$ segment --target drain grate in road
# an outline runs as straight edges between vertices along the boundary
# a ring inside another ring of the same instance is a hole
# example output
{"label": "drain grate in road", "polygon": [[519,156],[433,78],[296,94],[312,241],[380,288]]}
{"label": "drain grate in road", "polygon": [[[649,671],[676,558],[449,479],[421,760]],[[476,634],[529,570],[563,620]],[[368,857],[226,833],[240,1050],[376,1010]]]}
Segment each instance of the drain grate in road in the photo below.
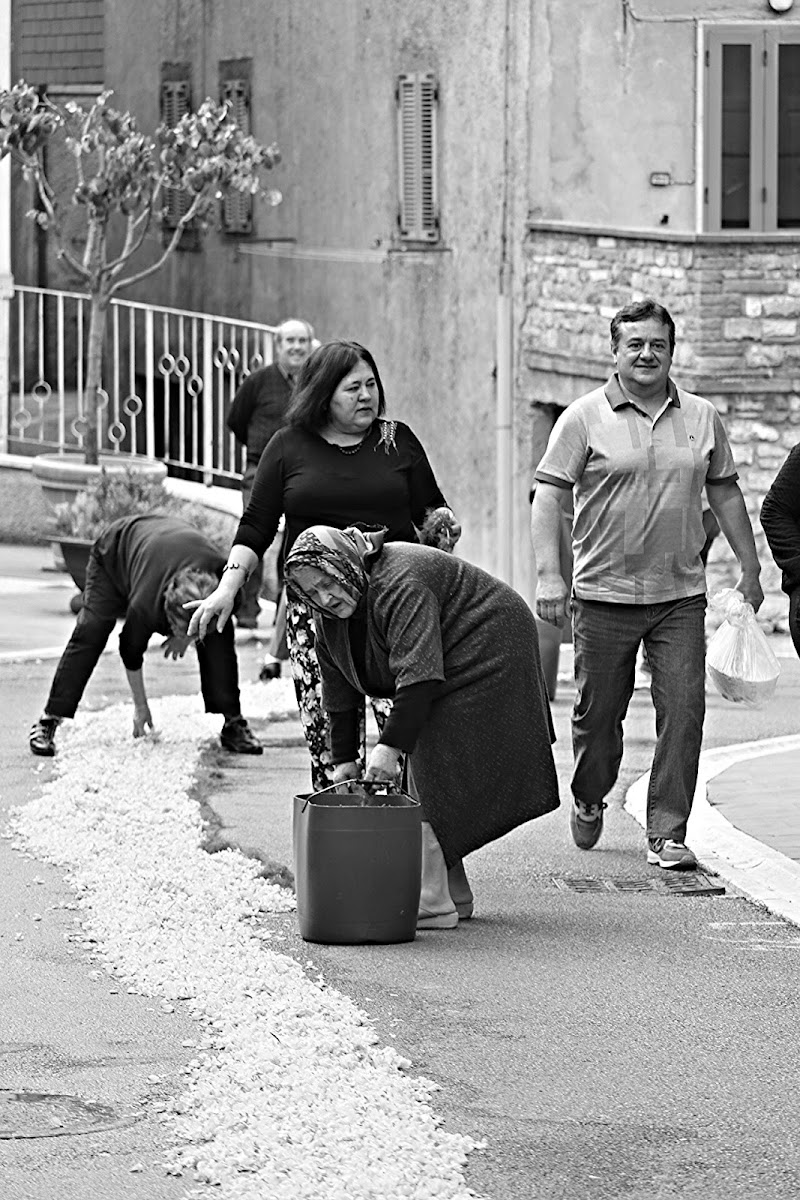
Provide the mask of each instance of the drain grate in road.
{"label": "drain grate in road", "polygon": [[76,1096],[0,1089],[0,1139],[13,1139],[70,1136],[125,1127],[139,1119],[139,1115],[121,1116],[110,1106],[83,1100]]}
{"label": "drain grate in road", "polygon": [[638,893],[684,895],[725,895],[725,888],[718,879],[695,871],[661,875],[657,877],[645,876],[630,878],[560,877],[553,877],[553,884],[562,890],[580,893]]}

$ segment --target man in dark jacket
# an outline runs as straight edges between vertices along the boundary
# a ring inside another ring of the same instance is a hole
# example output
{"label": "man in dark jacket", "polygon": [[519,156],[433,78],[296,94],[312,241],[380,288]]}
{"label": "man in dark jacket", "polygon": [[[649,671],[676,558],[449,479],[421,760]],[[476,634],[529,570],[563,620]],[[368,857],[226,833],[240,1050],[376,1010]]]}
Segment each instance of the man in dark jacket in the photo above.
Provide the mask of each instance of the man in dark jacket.
{"label": "man in dark jacket", "polygon": [[[249,502],[253,480],[262,452],[274,434],[283,424],[292,391],[294,377],[311,352],[314,334],[309,322],[291,317],[279,325],[274,339],[275,361],[266,367],[256,370],[246,377],[237,391],[227,417],[227,426],[246,448],[246,465],[241,484],[244,510]],[[259,563],[243,588],[241,605],[236,621],[243,628],[256,628],[259,612],[259,599],[262,583],[262,564]],[[275,660],[287,656],[280,652],[281,631],[277,626],[270,657]]]}
{"label": "man in dark jacket", "polygon": [[57,668],[45,709],[28,736],[32,753],[51,757],[55,752],[55,733],[62,719],[73,717],[94,669],[119,618],[125,618],[118,645],[134,701],[133,737],[141,737],[154,728],[144,685],[142,660],[152,633],[165,635],[164,656],[178,660],[194,640],[199,661],[201,690],[207,712],[223,714],[224,722],[220,737],[222,746],[233,753],[262,754],[262,748],[241,715],[237,660],[231,623],[221,632],[211,631],[201,643],[186,635],[192,612],[183,606],[199,600],[217,587],[226,560],[202,534],[184,520],[164,515],[138,515],[114,521],[97,540],[91,549],[82,606],[74,629]]}

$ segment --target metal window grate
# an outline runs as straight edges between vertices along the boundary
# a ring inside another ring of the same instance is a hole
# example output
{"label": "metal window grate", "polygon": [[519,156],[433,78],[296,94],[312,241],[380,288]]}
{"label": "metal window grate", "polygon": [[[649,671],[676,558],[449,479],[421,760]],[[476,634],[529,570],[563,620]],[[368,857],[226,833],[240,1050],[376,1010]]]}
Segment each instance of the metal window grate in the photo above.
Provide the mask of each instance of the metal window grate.
{"label": "metal window grate", "polygon": [[726,889],[716,877],[710,877],[700,872],[693,871],[628,878],[560,877],[553,877],[553,884],[561,890],[579,893],[639,893],[681,895],[724,895]]}
{"label": "metal window grate", "polygon": [[438,205],[437,164],[438,90],[434,74],[416,72],[401,75],[398,80],[397,93],[399,166],[399,232],[402,240],[429,243],[438,242],[440,235]]}
{"label": "metal window grate", "polygon": [[[251,95],[250,80],[246,78],[228,78],[222,80],[220,88],[220,101],[229,103],[231,117],[245,134],[251,134]],[[221,220],[223,229],[227,234],[242,235],[251,234],[253,227],[253,199],[251,195],[239,192],[234,192],[224,198],[222,203]]]}

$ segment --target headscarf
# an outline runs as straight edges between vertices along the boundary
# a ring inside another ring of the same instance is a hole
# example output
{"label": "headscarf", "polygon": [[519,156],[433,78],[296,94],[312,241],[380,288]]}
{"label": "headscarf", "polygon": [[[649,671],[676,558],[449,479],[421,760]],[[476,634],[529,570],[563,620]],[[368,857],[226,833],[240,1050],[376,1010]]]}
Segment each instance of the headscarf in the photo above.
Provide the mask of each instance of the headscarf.
{"label": "headscarf", "polygon": [[311,573],[315,580],[334,580],[344,588],[350,598],[358,605],[366,592],[368,581],[368,559],[380,553],[388,529],[384,527],[349,526],[343,530],[323,525],[316,525],[308,528],[298,536],[284,562],[284,575],[288,591],[311,607],[323,611],[304,591],[296,576],[298,572]]}

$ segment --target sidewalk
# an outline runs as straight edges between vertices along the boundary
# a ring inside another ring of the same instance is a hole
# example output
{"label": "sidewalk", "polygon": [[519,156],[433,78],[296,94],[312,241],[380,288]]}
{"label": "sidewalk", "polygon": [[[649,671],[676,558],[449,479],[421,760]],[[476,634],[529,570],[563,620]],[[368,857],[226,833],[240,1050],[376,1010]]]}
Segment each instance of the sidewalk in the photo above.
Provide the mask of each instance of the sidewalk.
{"label": "sidewalk", "polygon": [[[705,751],[689,838],[705,865],[713,868],[753,898],[800,924],[800,733],[794,736],[750,740]],[[0,663],[57,658],[66,643],[75,621],[68,604],[76,590],[68,576],[55,570],[53,554],[49,547],[0,545]],[[787,679],[797,676],[800,690],[800,669],[788,638],[777,638],[774,646]],[[625,807],[641,822],[644,813],[645,776],[632,787]],[[561,663],[559,694],[563,698],[569,689],[568,662]],[[254,639],[243,631],[236,638],[241,648]],[[800,706],[796,706],[800,730]]]}

